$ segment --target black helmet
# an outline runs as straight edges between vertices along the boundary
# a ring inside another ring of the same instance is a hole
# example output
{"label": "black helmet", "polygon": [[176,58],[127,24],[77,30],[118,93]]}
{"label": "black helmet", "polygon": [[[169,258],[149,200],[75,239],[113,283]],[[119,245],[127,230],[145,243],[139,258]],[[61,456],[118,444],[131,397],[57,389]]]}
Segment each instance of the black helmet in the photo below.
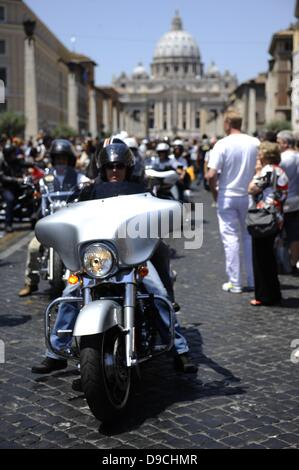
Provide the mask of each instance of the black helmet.
{"label": "black helmet", "polygon": [[132,152],[128,146],[121,140],[117,138],[109,138],[111,139],[106,139],[102,148],[96,155],[96,165],[103,181],[106,181],[105,166],[109,163],[123,163],[127,170],[126,179],[129,180],[131,176],[135,163],[135,158]]}
{"label": "black helmet", "polygon": [[8,144],[5,145],[3,149],[3,156],[6,161],[11,161],[17,158],[16,149],[17,151],[16,146],[8,143]]}
{"label": "black helmet", "polygon": [[76,160],[76,154],[72,144],[67,140],[65,139],[55,139],[52,143],[49,152],[52,164],[55,165],[55,160],[56,156],[67,156],[68,160],[68,165],[71,166],[75,166]]}

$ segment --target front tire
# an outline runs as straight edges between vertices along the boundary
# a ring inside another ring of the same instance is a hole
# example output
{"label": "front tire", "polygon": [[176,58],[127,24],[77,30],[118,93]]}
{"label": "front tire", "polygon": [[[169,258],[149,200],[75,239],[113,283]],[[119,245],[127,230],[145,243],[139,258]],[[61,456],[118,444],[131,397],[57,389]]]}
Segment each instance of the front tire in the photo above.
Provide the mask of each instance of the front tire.
{"label": "front tire", "polygon": [[81,337],[80,354],[80,365],[82,388],[89,406],[94,416],[99,420],[103,422],[110,422],[116,419],[125,409],[129,399],[131,384],[131,368],[126,367],[125,358],[125,340],[123,335],[117,327],[112,328],[112,329],[100,334]]}
{"label": "front tire", "polygon": [[65,267],[63,263],[58,254],[54,250],[53,257],[53,279],[51,282],[54,297],[55,296],[60,296],[62,293],[65,287],[65,283],[63,279],[63,276],[65,272]]}

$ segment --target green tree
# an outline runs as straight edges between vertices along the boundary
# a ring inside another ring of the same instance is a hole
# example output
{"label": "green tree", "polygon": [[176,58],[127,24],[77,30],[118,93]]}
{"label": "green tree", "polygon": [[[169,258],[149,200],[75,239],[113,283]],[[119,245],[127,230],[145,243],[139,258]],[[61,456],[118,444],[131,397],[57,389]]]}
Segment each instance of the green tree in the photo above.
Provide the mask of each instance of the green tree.
{"label": "green tree", "polygon": [[68,139],[77,135],[77,132],[72,128],[64,124],[61,124],[53,129],[51,133],[52,134],[54,138],[63,138]]}
{"label": "green tree", "polygon": [[16,112],[12,112],[8,111],[9,112],[4,112],[0,113],[0,134],[4,134],[9,137],[18,136],[23,136],[24,134],[26,119],[24,115]]}
{"label": "green tree", "polygon": [[292,125],[290,121],[284,120],[274,120],[267,123],[265,127],[270,131],[276,132],[280,132],[282,130],[292,130]]}

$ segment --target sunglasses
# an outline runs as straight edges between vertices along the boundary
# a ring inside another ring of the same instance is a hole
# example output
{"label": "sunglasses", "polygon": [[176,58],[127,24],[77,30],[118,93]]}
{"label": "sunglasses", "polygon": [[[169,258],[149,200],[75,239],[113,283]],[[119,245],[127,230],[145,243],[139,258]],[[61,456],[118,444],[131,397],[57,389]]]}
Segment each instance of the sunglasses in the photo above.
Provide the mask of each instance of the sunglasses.
{"label": "sunglasses", "polygon": [[113,169],[120,170],[125,169],[125,165],[122,163],[109,163],[106,165],[106,169],[111,170],[115,170]]}

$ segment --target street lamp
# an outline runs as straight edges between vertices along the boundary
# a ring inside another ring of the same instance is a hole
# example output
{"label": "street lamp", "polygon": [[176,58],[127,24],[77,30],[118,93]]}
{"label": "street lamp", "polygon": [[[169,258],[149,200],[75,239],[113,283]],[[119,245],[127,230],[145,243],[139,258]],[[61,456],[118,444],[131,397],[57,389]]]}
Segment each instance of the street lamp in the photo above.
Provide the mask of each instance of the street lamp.
{"label": "street lamp", "polygon": [[28,19],[24,21],[23,20],[23,24],[24,30],[26,35],[29,40],[29,41],[33,38],[36,25],[36,21]]}

